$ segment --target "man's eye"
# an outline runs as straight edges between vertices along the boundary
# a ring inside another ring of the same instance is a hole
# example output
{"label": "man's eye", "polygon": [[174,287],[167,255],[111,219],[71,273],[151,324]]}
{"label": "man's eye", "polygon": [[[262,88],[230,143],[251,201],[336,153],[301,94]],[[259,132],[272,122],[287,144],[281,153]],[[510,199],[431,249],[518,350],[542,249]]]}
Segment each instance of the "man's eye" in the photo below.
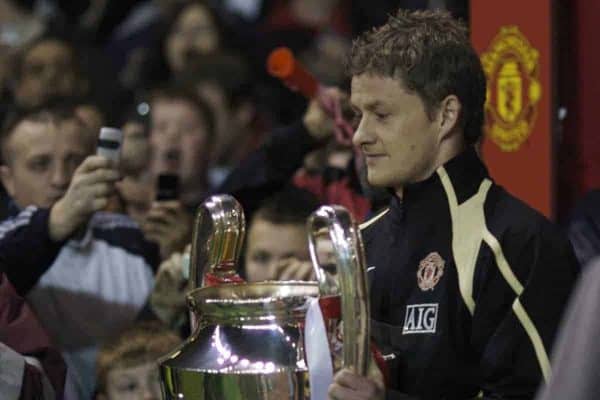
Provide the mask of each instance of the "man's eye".
{"label": "man's eye", "polygon": [[375,112],[374,114],[378,120],[384,120],[390,115],[386,113],[381,113]]}
{"label": "man's eye", "polygon": [[38,160],[31,162],[29,165],[31,170],[38,172],[42,172],[44,171],[48,168],[49,164],[50,163],[46,160]]}

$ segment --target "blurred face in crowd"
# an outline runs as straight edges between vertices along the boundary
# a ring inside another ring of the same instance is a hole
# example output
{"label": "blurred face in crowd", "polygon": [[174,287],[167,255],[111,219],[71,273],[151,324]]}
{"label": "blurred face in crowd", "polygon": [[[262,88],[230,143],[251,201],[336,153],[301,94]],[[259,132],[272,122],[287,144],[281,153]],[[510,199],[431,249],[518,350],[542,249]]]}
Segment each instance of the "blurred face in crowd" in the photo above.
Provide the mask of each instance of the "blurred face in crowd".
{"label": "blurred face in crowd", "polygon": [[276,279],[278,263],[288,258],[293,257],[301,261],[308,261],[310,258],[308,248],[308,243],[305,225],[303,223],[299,224],[275,224],[257,216],[253,221],[249,229],[245,257],[246,279],[251,282]]}
{"label": "blurred face in crowd", "polygon": [[106,394],[106,400],[161,400],[161,392],[158,367],[155,363],[150,362],[143,364],[126,368],[114,368],[109,371],[107,375]]}
{"label": "blurred face in crowd", "polygon": [[238,139],[250,134],[249,130],[249,126],[254,116],[254,110],[250,102],[243,102],[235,107],[231,107],[228,102],[224,89],[215,82],[205,81],[197,85],[198,94],[207,102],[214,114],[216,126],[216,136],[214,145],[212,148],[213,161],[217,162],[221,162],[231,155],[231,147],[236,145]]}
{"label": "blurred face in crowd", "polygon": [[217,84],[212,82],[204,82],[196,86],[198,93],[207,103],[215,115],[215,126],[217,134],[212,153],[213,155],[212,159],[216,162],[220,159],[223,154],[233,135],[239,130],[235,123],[232,113],[229,109],[225,93],[223,89]]}
{"label": "blurred face in crowd", "polygon": [[136,121],[129,121],[122,126],[122,130],[124,137],[121,153],[120,168],[124,176],[122,180],[117,183],[117,188],[122,199],[124,201],[127,214],[136,221],[141,222],[151,206],[155,194],[155,190],[152,176],[146,173],[150,164],[151,146],[144,124]]}
{"label": "blurred face in crowd", "polygon": [[131,121],[123,124],[122,131],[124,136],[123,145],[121,151],[121,167],[125,174],[136,174],[140,173],[147,167],[150,160],[150,143],[144,125],[139,122]]}
{"label": "blurred face in crowd", "polygon": [[61,122],[57,125],[47,122],[24,121],[18,124],[4,146],[3,153],[6,158],[6,165],[2,166],[0,170],[3,184],[18,206],[22,208],[31,205],[42,207],[50,207],[65,194],[75,170],[84,159],[92,151],[92,146],[83,126],[80,121],[74,119]]}
{"label": "blurred face in crowd", "polygon": [[179,15],[166,41],[166,58],[170,68],[174,72],[180,72],[187,67],[194,57],[200,56],[215,52],[218,48],[219,44],[219,35],[216,24],[212,16],[205,6],[200,4],[191,4],[184,9]]}
{"label": "blurred face in crowd", "polygon": [[317,37],[314,44],[307,50],[299,55],[301,60],[314,75],[322,82],[329,85],[335,85],[340,86],[343,82],[345,78],[345,63],[346,57],[349,51],[351,42],[343,36],[330,33],[323,33]]}
{"label": "blurred face in crowd", "polygon": [[155,177],[162,173],[174,174],[179,176],[182,195],[193,190],[206,182],[207,160],[209,156],[208,145],[208,128],[207,123],[194,105],[185,100],[171,99],[157,99],[151,103],[151,126],[150,141],[152,148],[152,164],[151,169]]}
{"label": "blurred face in crowd", "polygon": [[429,177],[435,171],[435,161],[439,151],[439,124],[428,117],[423,101],[418,95],[405,89],[401,81],[396,79],[367,74],[352,77],[351,102],[360,121],[353,139],[354,145],[361,148],[367,167],[368,182],[372,185],[380,187],[402,188],[406,184],[417,182]]}
{"label": "blurred face in crowd", "polygon": [[22,106],[34,107],[54,97],[72,96],[82,94],[86,88],[86,84],[77,71],[74,53],[70,47],[61,41],[51,39],[42,41],[33,46],[23,57],[20,74],[15,90],[16,101]]}

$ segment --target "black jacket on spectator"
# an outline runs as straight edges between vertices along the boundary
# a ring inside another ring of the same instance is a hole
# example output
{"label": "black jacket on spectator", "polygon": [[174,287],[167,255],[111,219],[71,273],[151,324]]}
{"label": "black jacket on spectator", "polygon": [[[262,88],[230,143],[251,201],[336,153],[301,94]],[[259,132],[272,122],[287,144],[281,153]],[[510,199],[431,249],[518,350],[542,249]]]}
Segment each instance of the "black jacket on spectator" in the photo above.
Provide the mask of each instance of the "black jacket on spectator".
{"label": "black jacket on spectator", "polygon": [[[31,206],[20,211],[11,203],[9,217],[0,223],[0,265],[6,265],[4,272],[18,293],[23,296],[28,293],[53,263],[67,241],[55,242],[49,237],[48,228],[48,222],[50,210]],[[134,222],[123,216],[120,224],[114,221],[94,227],[97,236],[144,258],[153,271],[157,269],[160,262],[159,248],[154,244],[146,241],[138,227]]]}
{"label": "black jacket on spectator", "polygon": [[345,170],[327,169],[315,176],[293,176],[301,168],[305,156],[311,151],[318,147],[319,143],[310,135],[302,123],[298,122],[292,125],[275,130],[263,146],[254,152],[243,162],[233,170],[222,185],[214,193],[228,193],[234,196],[242,205],[247,216],[251,216],[265,198],[280,190],[286,185],[292,184],[313,193],[321,203],[343,205],[351,211],[357,220],[362,220],[372,206],[371,200],[364,195],[352,161]]}
{"label": "black jacket on spectator", "polygon": [[0,224],[0,265],[5,266],[5,274],[20,294],[26,298],[53,341],[61,351],[68,367],[65,394],[66,398],[90,398],[95,387],[95,353],[97,346],[134,322],[146,303],[154,282],[154,271],[159,263],[158,247],[146,241],[136,223],[124,215],[101,212],[95,213],[86,226],[67,241],[58,243],[51,239],[48,232],[49,210],[30,206]]}
{"label": "black jacket on spectator", "polygon": [[255,210],[259,208],[262,201],[289,184],[293,175],[301,166],[305,156],[319,144],[308,134],[302,123],[299,122],[293,125],[275,130],[267,140],[265,144],[253,153],[243,162],[238,167],[234,169],[215,193],[228,193],[234,196],[242,205],[246,215],[252,215]]}
{"label": "black jacket on spectator", "polygon": [[0,227],[0,264],[5,265],[5,273],[19,295],[24,296],[28,293],[52,264],[65,242],[55,242],[50,239],[47,225],[50,211],[46,209],[37,209],[33,207],[28,207],[13,218],[8,218]]}

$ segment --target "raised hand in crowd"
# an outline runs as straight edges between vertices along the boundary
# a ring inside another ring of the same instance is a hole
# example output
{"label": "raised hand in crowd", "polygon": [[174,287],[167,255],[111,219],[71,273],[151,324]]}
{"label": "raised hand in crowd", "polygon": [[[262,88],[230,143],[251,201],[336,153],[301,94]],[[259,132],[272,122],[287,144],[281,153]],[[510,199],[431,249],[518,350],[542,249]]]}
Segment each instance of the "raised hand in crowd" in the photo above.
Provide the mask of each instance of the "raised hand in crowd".
{"label": "raised hand in crowd", "polygon": [[161,264],[155,278],[155,285],[150,297],[150,303],[155,314],[165,323],[169,326],[174,327],[185,314],[187,310],[185,296],[185,294],[189,289],[184,271],[184,259],[189,260],[190,247],[189,244],[183,252],[175,252]]}
{"label": "raised hand in crowd", "polygon": [[329,139],[334,134],[336,139],[340,144],[351,145],[351,127],[348,121],[349,97],[346,93],[335,87],[323,87],[315,98],[311,100],[303,117],[303,122],[310,135],[319,140]]}
{"label": "raised hand in crowd", "polygon": [[61,241],[67,238],[80,227],[88,221],[92,214],[105,208],[115,190],[115,184],[120,178],[120,174],[112,165],[110,160],[100,156],[93,155],[86,158],[76,170],[66,193],[51,209],[49,223],[49,232],[52,239],[56,241]]}

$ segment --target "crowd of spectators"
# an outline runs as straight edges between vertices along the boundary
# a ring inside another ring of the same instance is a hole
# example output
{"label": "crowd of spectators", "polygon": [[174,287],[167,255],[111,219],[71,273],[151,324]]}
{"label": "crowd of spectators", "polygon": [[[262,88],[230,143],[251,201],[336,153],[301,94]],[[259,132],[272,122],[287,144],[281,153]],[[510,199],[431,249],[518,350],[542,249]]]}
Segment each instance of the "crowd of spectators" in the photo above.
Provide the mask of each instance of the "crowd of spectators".
{"label": "crowd of spectators", "polygon": [[[363,163],[350,145],[334,140],[332,122],[317,100],[310,102],[266,74],[264,61],[272,48],[288,45],[307,68],[338,97],[349,88],[343,65],[354,36],[383,22],[398,8],[446,7],[459,18],[468,19],[466,2],[414,0],[144,0],[30,1],[0,0],[0,137],[2,193],[0,203],[0,361],[0,391],[25,399],[159,399],[155,360],[189,335],[184,296],[195,208],[212,193],[231,193],[242,203],[250,224],[240,273],[250,281],[274,279],[312,279],[304,221],[320,204],[333,203],[346,206],[360,222],[387,203],[389,192],[367,185]],[[599,235],[582,211],[574,215],[571,231],[582,262],[600,253]],[[101,126],[119,127],[125,134],[118,165],[94,154]],[[158,179],[166,174],[178,177],[178,198],[157,201]]]}
{"label": "crowd of spectators", "polygon": [[[316,104],[307,109],[307,101],[265,73],[266,55],[276,46],[289,46],[312,73],[325,85],[345,86],[344,61],[354,34],[383,22],[398,6],[427,7],[427,2],[379,1],[377,8],[370,2],[334,0],[207,1],[147,0],[113,1],[91,0],[82,2],[1,0],[0,7],[0,117],[2,121],[1,151],[0,254],[2,293],[0,309],[28,320],[29,343],[14,342],[20,325],[9,318],[3,319],[0,338],[3,352],[19,366],[10,392],[25,398],[63,393],[65,399],[157,398],[157,385],[145,385],[147,368],[138,366],[166,352],[178,342],[160,329],[171,328],[183,338],[188,334],[184,298],[186,283],[182,259],[188,260],[194,210],[209,194],[230,192],[241,201],[250,222],[246,254],[242,258],[242,275],[251,280],[274,279],[307,279],[312,276],[303,221],[322,202],[342,201],[362,220],[371,210],[371,201],[362,188],[351,148],[331,141],[330,122]],[[119,165],[94,154],[101,126],[120,127],[124,135]],[[157,202],[159,176],[177,176],[177,198]],[[136,346],[145,346],[150,358],[123,363]],[[28,365],[29,356],[37,357],[41,364]],[[118,379],[111,378],[113,369],[121,371]]]}

